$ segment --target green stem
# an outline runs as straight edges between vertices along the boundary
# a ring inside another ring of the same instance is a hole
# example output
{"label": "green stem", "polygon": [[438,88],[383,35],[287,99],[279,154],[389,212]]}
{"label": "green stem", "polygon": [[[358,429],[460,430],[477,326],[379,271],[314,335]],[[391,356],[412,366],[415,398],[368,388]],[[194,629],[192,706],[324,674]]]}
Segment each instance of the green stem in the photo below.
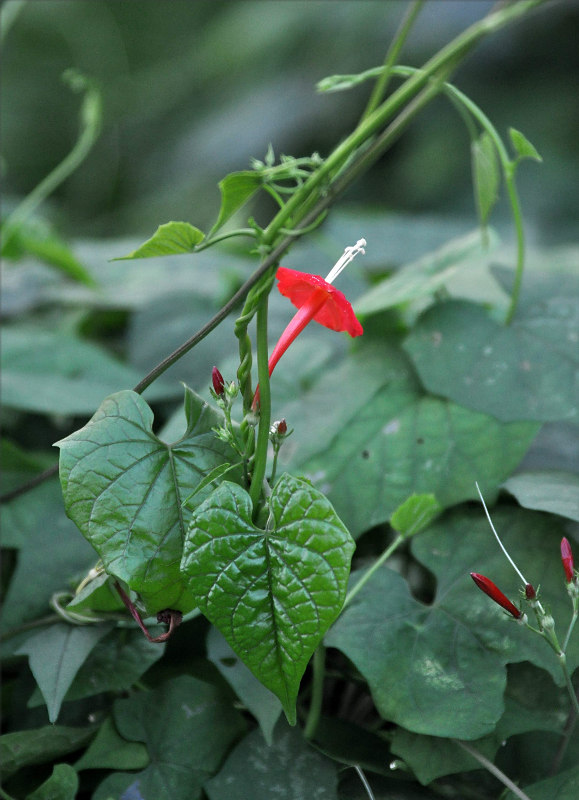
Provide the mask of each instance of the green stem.
{"label": "green stem", "polygon": [[531,800],[528,795],[515,784],[511,779],[475,748],[471,745],[459,740],[454,739],[456,744],[471,755],[476,760],[486,769],[500,781],[514,794],[521,800]]}
{"label": "green stem", "polygon": [[354,765],[354,769],[355,769],[365,789],[368,796],[369,800],[376,800],[374,795],[367,779],[364,773],[359,765]]}
{"label": "green stem", "polygon": [[7,219],[3,228],[3,247],[4,249],[19,227],[59,185],[73,173],[86,157],[97,139],[101,129],[102,105],[100,92],[93,83],[75,71],[65,72],[65,78],[74,91],[84,90],[85,94],[81,108],[81,130],[78,138],[72,150],[30,193],[17,207]]}
{"label": "green stem", "polygon": [[34,629],[36,628],[54,624],[61,621],[61,618],[56,614],[52,614],[27,623],[24,623],[14,628],[6,630],[0,637],[0,641],[6,641],[23,632]]}
{"label": "green stem", "polygon": [[240,229],[236,229],[210,237],[195,247],[194,252],[200,252],[220,242],[233,237],[242,236],[246,236],[256,238],[256,230],[252,228],[242,228]]}
{"label": "green stem", "polygon": [[304,737],[308,740],[314,737],[318,726],[321,714],[323,698],[323,692],[325,673],[325,648],[321,643],[316,650],[313,657],[313,665],[312,690],[308,715],[304,731]]}
{"label": "green stem", "polygon": [[564,653],[559,653],[559,661],[565,679],[566,685],[572,704],[575,714],[579,716],[579,702],[566,664],[566,657]]}
{"label": "green stem", "polygon": [[293,227],[302,217],[301,210],[310,211],[311,201],[316,196],[318,188],[329,182],[331,178],[345,163],[351,154],[359,148],[378,130],[406,103],[422,89],[430,79],[442,70],[455,68],[460,59],[466,55],[481,39],[523,15],[533,8],[546,2],[546,0],[520,0],[520,2],[501,8],[472,25],[444,47],[419,70],[409,78],[373,112],[359,124],[355,130],[332,152],[316,172],[297,190],[264,231],[263,243],[270,244],[274,242],[281,228],[288,226],[288,221],[292,219]]}
{"label": "green stem", "polygon": [[388,84],[392,73],[391,72],[406,39],[414,23],[424,4],[425,0],[416,0],[407,10],[390,47],[387,52],[385,60],[378,79],[374,86],[366,108],[361,118],[361,122],[373,113],[383,99]]}
{"label": "green stem", "polygon": [[268,347],[267,328],[268,306],[268,293],[264,291],[261,295],[257,309],[256,339],[257,351],[258,380],[260,388],[260,409],[259,424],[254,459],[253,473],[251,482],[250,493],[255,518],[258,512],[263,483],[265,477],[269,439],[271,410],[271,402],[268,363]]}
{"label": "green stem", "polygon": [[575,609],[566,634],[562,649],[566,653],[567,651],[567,647],[573,630],[578,617],[579,612],[579,608]]}
{"label": "green stem", "polygon": [[403,535],[399,534],[395,539],[368,570],[364,574],[348,593],[344,601],[343,610],[352,600],[356,595],[365,585],[373,575],[395,551],[402,543],[405,537]]}

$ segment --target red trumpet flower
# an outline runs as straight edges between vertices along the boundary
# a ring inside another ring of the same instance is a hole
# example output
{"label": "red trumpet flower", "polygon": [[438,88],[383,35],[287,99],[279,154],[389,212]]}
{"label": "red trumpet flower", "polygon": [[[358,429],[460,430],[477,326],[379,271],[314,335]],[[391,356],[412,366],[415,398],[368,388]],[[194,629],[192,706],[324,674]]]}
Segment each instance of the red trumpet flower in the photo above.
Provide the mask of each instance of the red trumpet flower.
{"label": "red trumpet flower", "polygon": [[522,616],[521,612],[503,593],[489,578],[477,573],[470,573],[471,577],[478,587],[494,601],[509,613],[517,620]]}
{"label": "red trumpet flower", "polygon": [[[277,271],[278,288],[282,295],[288,297],[298,310],[280,337],[269,359],[268,366],[270,376],[281,357],[297,337],[313,319],[328,328],[337,331],[346,331],[353,337],[363,334],[363,328],[355,315],[351,305],[343,293],[331,284],[344,268],[359,252],[364,253],[365,240],[361,239],[352,247],[348,247],[325,279],[316,275],[304,273],[280,266]],[[259,405],[259,385],[253,400],[253,409]]]}

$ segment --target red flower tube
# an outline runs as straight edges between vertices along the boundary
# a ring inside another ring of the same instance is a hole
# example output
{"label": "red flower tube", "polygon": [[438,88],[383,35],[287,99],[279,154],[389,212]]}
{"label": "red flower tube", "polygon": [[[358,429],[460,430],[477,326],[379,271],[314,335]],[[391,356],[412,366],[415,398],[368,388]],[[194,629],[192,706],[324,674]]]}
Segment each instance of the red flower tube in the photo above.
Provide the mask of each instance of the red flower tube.
{"label": "red flower tube", "polygon": [[573,555],[570,544],[566,537],[563,537],[561,541],[561,557],[567,583],[573,582],[574,578],[574,564]]}
{"label": "red flower tube", "polygon": [[[361,239],[352,247],[348,247],[340,259],[324,280],[320,276],[301,272],[287,268],[279,267],[276,274],[279,292],[289,299],[299,309],[280,337],[268,361],[269,376],[271,375],[279,360],[293,342],[313,319],[328,328],[339,332],[346,331],[353,337],[363,334],[363,328],[355,315],[351,305],[343,293],[331,284],[344,268],[359,252],[364,253],[365,240]],[[257,408],[259,401],[259,385],[253,399],[253,409]]]}
{"label": "red flower tube", "polygon": [[477,573],[470,573],[473,580],[478,587],[494,601],[509,613],[517,620],[522,616],[521,612],[503,593],[489,578]]}

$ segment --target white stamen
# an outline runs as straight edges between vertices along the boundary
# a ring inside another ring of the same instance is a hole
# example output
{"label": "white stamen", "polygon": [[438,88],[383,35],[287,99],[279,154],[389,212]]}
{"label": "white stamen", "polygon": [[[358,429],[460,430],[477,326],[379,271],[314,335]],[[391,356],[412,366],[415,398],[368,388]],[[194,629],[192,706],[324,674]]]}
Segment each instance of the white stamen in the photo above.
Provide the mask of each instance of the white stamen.
{"label": "white stamen", "polygon": [[359,253],[365,254],[365,247],[367,243],[365,239],[361,238],[354,246],[347,247],[341,257],[328,274],[325,279],[331,285],[343,270],[355,257]]}
{"label": "white stamen", "polygon": [[475,482],[476,488],[484,508],[488,521],[497,541],[506,557],[517,573],[526,587],[527,581],[510,556],[502,543],[494,526],[483,497],[477,482]]}

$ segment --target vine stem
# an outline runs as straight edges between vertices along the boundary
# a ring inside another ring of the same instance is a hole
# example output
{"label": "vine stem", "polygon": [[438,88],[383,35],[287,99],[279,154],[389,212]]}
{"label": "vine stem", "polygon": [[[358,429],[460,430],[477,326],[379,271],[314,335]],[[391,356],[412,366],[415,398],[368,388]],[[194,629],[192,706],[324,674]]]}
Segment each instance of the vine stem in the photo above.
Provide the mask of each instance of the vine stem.
{"label": "vine stem", "polygon": [[531,800],[531,798],[511,780],[511,779],[475,748],[463,741],[455,739],[455,743],[469,754],[500,781],[521,800]]}
{"label": "vine stem", "polygon": [[259,424],[254,457],[253,473],[251,481],[250,492],[255,519],[258,511],[266,469],[270,427],[271,407],[271,401],[268,362],[268,340],[267,336],[268,326],[268,292],[264,291],[260,297],[257,309],[256,334],[258,377],[260,388],[260,409]]}
{"label": "vine stem", "polygon": [[325,674],[325,647],[320,644],[316,650],[313,657],[313,665],[312,692],[308,715],[304,731],[304,737],[308,740],[314,737],[320,720],[323,698],[323,689]]}
{"label": "vine stem", "polygon": [[367,779],[363,771],[360,766],[356,764],[354,767],[363,785],[370,800],[376,800],[374,795]]}
{"label": "vine stem", "polygon": [[383,98],[391,76],[391,72],[406,39],[418,15],[424,6],[425,0],[416,0],[407,10],[398,29],[390,47],[387,52],[383,67],[381,69],[380,75],[373,88],[367,105],[361,118],[361,122],[370,115],[378,106]]}
{"label": "vine stem", "polygon": [[365,585],[374,574],[395,551],[401,545],[404,540],[404,536],[399,534],[396,538],[384,551],[376,561],[364,574],[360,579],[347,594],[341,611],[343,611],[356,595]]}

